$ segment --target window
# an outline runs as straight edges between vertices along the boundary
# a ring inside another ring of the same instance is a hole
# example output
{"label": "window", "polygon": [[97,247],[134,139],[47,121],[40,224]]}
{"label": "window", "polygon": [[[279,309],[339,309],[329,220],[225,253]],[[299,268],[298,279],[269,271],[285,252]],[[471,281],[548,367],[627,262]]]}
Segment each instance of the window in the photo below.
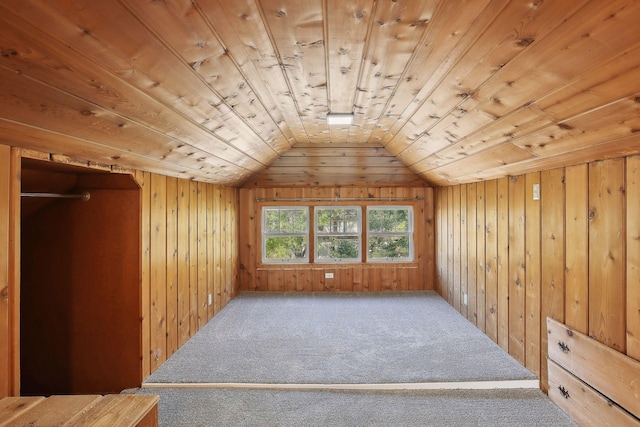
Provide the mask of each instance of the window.
{"label": "window", "polygon": [[354,261],[359,262],[361,258],[361,207],[318,207],[315,211],[315,258],[317,262],[335,262]]}
{"label": "window", "polygon": [[409,206],[371,206],[367,208],[367,235],[368,261],[375,262],[404,262],[413,260],[413,209]]}
{"label": "window", "polygon": [[309,211],[308,207],[263,207],[262,212],[262,226],[263,238],[262,259],[264,263],[283,262],[308,262],[309,256],[307,251],[309,234]]}

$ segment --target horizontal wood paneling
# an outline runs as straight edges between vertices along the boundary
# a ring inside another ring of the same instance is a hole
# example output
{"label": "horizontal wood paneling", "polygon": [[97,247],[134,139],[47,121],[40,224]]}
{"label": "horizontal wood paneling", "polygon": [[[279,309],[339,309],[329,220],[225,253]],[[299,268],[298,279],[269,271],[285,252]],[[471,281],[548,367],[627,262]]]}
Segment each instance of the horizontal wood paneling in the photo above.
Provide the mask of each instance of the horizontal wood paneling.
{"label": "horizontal wood paneling", "polygon": [[[391,291],[433,289],[434,229],[432,190],[424,187],[406,188],[373,188],[369,187],[301,189],[300,188],[240,189],[240,222],[244,230],[239,236],[240,260],[240,286],[242,290],[273,291],[303,291],[326,292],[353,291]],[[376,198],[398,197],[412,199],[421,198],[410,202],[414,207],[415,247],[415,262],[398,264],[345,264],[267,265],[261,264],[261,242],[260,219],[261,205],[255,198],[328,198],[333,200],[326,202],[305,202],[283,201],[280,205],[309,204],[335,204],[336,197],[362,197],[363,201],[346,201],[341,203],[351,205],[382,204],[391,204],[400,202],[375,202]],[[335,274],[333,279],[325,278],[324,272]]]}
{"label": "horizontal wood paneling", "polygon": [[[508,295],[497,300],[488,291],[485,300],[481,297],[485,283],[479,274],[468,283],[469,297],[477,295],[477,313],[486,313],[487,320],[493,309],[508,311],[508,351],[540,378],[543,389],[547,388],[546,356],[546,316],[562,322],[568,321],[578,330],[591,335],[612,349],[638,359],[637,335],[639,330],[637,283],[637,201],[640,197],[637,183],[638,155],[583,165],[511,177],[508,193],[508,216],[498,215],[498,231],[508,226],[509,240],[508,251],[498,255],[508,257],[509,280]],[[459,260],[462,269],[493,262],[495,239],[490,238],[495,216],[494,190],[498,180],[466,185],[468,194],[470,188],[486,188],[491,200],[476,196],[476,205],[467,197],[467,217],[477,219],[477,243],[475,253],[469,252]],[[455,257],[459,254],[451,248],[446,231],[458,225],[451,222],[464,216],[452,215],[451,210],[456,206],[446,202],[446,195],[452,192],[452,187],[438,187],[435,193],[438,237],[436,243],[438,282],[436,289],[456,308],[456,302],[447,291],[452,285],[452,276],[442,273],[447,267],[447,257]],[[499,343],[502,329],[496,335],[495,323],[486,321],[487,334]],[[541,200],[533,200],[534,184],[540,184]],[[478,327],[484,330],[481,322],[485,316],[478,316]],[[476,231],[467,226],[470,240]],[[485,277],[491,277],[487,268]],[[493,286],[493,280],[485,284]]]}

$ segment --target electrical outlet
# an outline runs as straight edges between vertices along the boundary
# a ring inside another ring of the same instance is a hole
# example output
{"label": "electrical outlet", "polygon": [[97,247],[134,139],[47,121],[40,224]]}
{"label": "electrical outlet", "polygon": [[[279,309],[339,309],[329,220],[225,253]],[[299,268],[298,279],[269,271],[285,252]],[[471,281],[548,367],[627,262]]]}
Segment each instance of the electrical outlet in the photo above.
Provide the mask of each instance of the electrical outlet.
{"label": "electrical outlet", "polygon": [[330,272],[332,273],[326,272],[325,274],[325,278],[328,279],[333,279],[334,277],[334,273]]}
{"label": "electrical outlet", "polygon": [[211,306],[212,304],[212,295],[210,292],[208,295],[208,305]]}
{"label": "electrical outlet", "polygon": [[466,293],[463,293],[463,304],[466,305],[468,304],[467,295]]}

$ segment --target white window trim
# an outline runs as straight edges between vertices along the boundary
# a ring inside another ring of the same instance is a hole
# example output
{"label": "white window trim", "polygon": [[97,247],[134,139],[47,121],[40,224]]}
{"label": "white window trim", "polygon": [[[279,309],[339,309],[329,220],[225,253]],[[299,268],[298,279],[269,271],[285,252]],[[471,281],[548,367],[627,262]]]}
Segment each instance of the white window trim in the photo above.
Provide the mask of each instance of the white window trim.
{"label": "white window trim", "polygon": [[[309,248],[308,248],[310,236],[309,235],[309,206],[263,206],[261,212],[261,232],[262,236],[261,255],[262,263],[267,264],[283,264],[288,263],[305,264],[309,264]],[[266,230],[266,211],[271,209],[290,210],[296,210],[305,211],[307,219],[306,225],[306,229],[304,233],[268,233]],[[304,258],[266,258],[266,245],[269,237],[295,237],[300,236],[306,237],[307,243],[307,248]]]}
{"label": "white window trim", "polygon": [[[367,261],[369,263],[399,263],[414,262],[415,258],[414,249],[414,208],[410,205],[393,205],[373,206],[371,205],[366,207],[367,217],[366,239]],[[368,252],[370,236],[406,236],[409,238],[409,254],[407,257],[399,258],[371,258]],[[370,231],[369,226],[370,210],[408,210],[409,228],[407,232],[374,232]]]}
{"label": "white window trim", "polygon": [[[315,206],[314,213],[314,227],[313,231],[314,245],[314,263],[321,264],[357,263],[362,262],[362,206]],[[318,211],[323,210],[337,210],[340,209],[344,210],[349,209],[353,209],[357,211],[358,219],[358,229],[357,233],[322,233],[318,231]],[[356,258],[320,258],[318,252],[319,247],[318,242],[318,237],[324,237],[327,236],[357,236],[358,240],[357,249],[358,247],[358,254]]]}

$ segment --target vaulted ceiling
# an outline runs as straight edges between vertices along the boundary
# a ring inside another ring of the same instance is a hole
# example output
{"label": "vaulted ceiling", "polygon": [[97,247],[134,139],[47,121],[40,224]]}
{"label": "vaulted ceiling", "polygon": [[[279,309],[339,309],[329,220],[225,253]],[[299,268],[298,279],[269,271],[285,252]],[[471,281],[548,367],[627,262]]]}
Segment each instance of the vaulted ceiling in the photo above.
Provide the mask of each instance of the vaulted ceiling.
{"label": "vaulted ceiling", "polygon": [[[0,5],[0,143],[71,156],[97,163],[152,171],[174,176],[229,185],[329,185],[378,181],[390,185],[425,183],[439,185],[480,180],[579,163],[640,152],[640,2],[631,0],[424,0],[3,0]],[[326,125],[327,112],[354,112],[353,125],[333,127]]]}

